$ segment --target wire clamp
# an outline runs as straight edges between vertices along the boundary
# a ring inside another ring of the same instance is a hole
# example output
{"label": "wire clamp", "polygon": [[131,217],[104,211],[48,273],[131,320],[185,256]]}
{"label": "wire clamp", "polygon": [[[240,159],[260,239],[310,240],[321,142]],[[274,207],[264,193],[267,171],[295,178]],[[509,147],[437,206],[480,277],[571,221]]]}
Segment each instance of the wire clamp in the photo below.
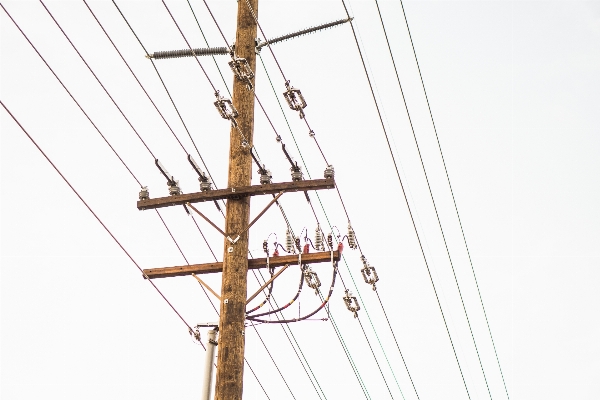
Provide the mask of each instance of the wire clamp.
{"label": "wire clamp", "polygon": [[343,298],[345,304],[348,310],[352,312],[354,314],[354,318],[358,318],[358,314],[357,314],[360,309],[360,305],[358,303],[357,299],[349,289],[345,289],[345,295]]}
{"label": "wire clamp", "polygon": [[239,115],[238,111],[235,108],[230,100],[223,97],[219,94],[219,91],[215,91],[215,96],[217,100],[214,103],[215,106],[222,118],[225,119],[230,120],[233,126],[237,128],[237,122],[235,118]]}
{"label": "wire clamp", "polygon": [[303,266],[303,270],[304,278],[306,283],[310,288],[315,290],[315,295],[319,294],[318,293],[318,289],[321,285],[320,279],[319,279],[317,274],[312,269],[310,266],[305,265]]}
{"label": "wire clamp", "polygon": [[299,112],[300,119],[304,119],[305,115],[302,109],[306,108],[307,104],[300,90],[290,86],[290,82],[286,80],[285,87],[286,85],[286,90],[283,94],[286,101],[291,109]]}
{"label": "wire clamp", "polygon": [[228,64],[233,72],[237,79],[246,83],[247,90],[253,90],[253,85],[250,79],[254,78],[254,73],[251,68],[248,62],[245,58],[239,58],[232,54],[232,60]]}
{"label": "wire clamp", "polygon": [[378,275],[374,267],[369,264],[364,255],[361,255],[361,260],[364,266],[361,270],[361,273],[365,282],[368,284],[372,285],[373,290],[376,291],[376,283],[379,280]]}

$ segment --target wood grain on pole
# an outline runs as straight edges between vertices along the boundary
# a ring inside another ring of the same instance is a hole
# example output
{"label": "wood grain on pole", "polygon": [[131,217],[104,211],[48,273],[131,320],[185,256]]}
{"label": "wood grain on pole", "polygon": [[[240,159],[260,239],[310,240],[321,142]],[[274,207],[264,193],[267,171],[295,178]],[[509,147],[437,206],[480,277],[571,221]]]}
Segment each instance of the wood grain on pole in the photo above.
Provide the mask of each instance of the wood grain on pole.
{"label": "wood grain on pole", "polygon": [[[245,344],[245,312],[247,293],[248,247],[248,232],[245,232],[235,245],[224,239],[224,250],[219,329],[220,335],[215,390],[215,400],[241,400],[243,391],[244,354]],[[257,36],[257,26],[249,8],[245,1],[238,1],[238,7],[235,49],[236,55],[247,60],[252,70],[256,71],[255,41]],[[228,187],[250,186],[252,171],[252,160],[249,147],[242,148],[242,139],[238,131],[232,127],[230,131],[230,143]],[[251,146],[253,142],[254,114],[254,94],[246,88],[246,84],[234,77],[233,94],[233,104],[239,114],[236,121]],[[227,200],[225,231],[227,235],[231,236],[243,231],[249,224],[250,197]],[[258,0],[249,0],[254,12],[258,16]],[[232,251],[228,250],[231,245]]]}

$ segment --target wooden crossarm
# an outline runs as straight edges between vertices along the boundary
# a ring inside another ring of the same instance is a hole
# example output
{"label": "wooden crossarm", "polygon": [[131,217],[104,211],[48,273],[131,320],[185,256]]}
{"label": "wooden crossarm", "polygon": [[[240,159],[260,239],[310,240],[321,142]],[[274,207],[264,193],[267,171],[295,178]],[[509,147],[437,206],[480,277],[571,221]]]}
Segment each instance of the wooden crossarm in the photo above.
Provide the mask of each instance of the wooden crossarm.
{"label": "wooden crossarm", "polygon": [[[183,276],[194,274],[202,274],[222,272],[223,262],[212,262],[214,263],[199,264],[161,268],[148,269],[144,269],[144,274],[150,279]],[[302,264],[322,263],[331,261],[331,252],[319,252],[315,253],[302,254]],[[271,267],[279,267],[288,264],[298,264],[298,255],[287,255],[283,256],[271,257],[269,261]],[[266,258],[248,259],[248,268],[253,269],[266,268]],[[333,261],[339,261],[341,254],[337,251],[333,251]]]}
{"label": "wooden crossarm", "polygon": [[143,200],[137,201],[137,208],[141,210],[149,209],[153,209],[184,204],[217,200],[269,194],[276,194],[283,192],[307,191],[312,190],[331,189],[335,188],[335,181],[333,178],[327,179],[308,180],[260,185],[245,186],[201,192]]}

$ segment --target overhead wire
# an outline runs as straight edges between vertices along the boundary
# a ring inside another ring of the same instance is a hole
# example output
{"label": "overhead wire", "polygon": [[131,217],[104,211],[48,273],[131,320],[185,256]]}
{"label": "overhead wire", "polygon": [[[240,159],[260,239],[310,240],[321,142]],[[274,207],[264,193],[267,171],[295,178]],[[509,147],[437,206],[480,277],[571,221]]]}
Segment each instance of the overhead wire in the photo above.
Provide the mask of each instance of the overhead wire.
{"label": "overhead wire", "polygon": [[[219,188],[218,187],[207,166],[196,144],[178,108],[160,73],[153,60],[150,57],[150,61],[169,99],[175,110],[195,149],[202,163],[215,187]],[[113,4],[134,36],[146,54],[149,54],[143,44],[125,16],[117,4],[115,0],[111,0]]]}
{"label": "overhead wire", "polygon": [[[41,148],[33,138],[21,124],[4,103],[0,99],[0,103],[6,111],[31,141],[49,163],[85,206],[88,210],[117,244],[121,249],[134,264],[139,271],[147,278],[143,270],[135,260],[114,235],[78,192],[67,179],[49,157]],[[147,279],[148,281],[165,301],[183,323],[188,328],[188,332],[192,333],[192,328],[155,284],[149,279]],[[16,24],[16,23],[1,3],[0,2],[0,7],[2,7],[9,17]]]}
{"label": "overhead wire", "polygon": [[[259,53],[259,58],[269,81],[271,87],[276,98],[289,130],[298,151],[301,159],[309,178],[311,178],[308,168],[290,125],[277,94],[270,76],[262,58]],[[404,397],[402,390],[400,387],[393,368],[390,363],[384,348],[371,319],[366,306],[364,309],[386,360],[398,388],[403,397]],[[349,272],[360,299],[364,304],[356,283],[353,278],[346,260],[344,256],[343,257],[344,263]],[[350,220],[349,215],[339,189],[336,185],[337,192],[347,218]],[[318,193],[315,193],[330,227],[332,227],[322,202]],[[408,374],[412,383],[412,379],[405,360],[398,345],[398,349]],[[313,134],[312,136],[326,162],[327,164],[327,161],[319,144]],[[318,221],[312,202],[308,201],[317,221]],[[388,328],[392,329],[392,333],[395,337],[390,323]],[[384,304],[380,302],[381,308]],[[356,243],[360,246],[359,242]]]}
{"label": "overhead wire", "polygon": [[480,354],[473,331],[460,286],[458,280],[446,238],[432,190],[431,186],[422,155],[421,151],[407,103],[406,99],[397,68],[381,12],[378,0],[374,0],[382,27],[384,34],[387,46],[395,73],[403,102],[407,115],[413,138],[415,143],[419,158],[425,178],[440,230],[446,251],[453,275],[458,291],[462,306],[467,322],[473,343],[489,396],[492,400],[492,395]]}
{"label": "overhead wire", "polygon": [[[382,119],[381,113],[365,63],[363,55],[359,45],[354,26],[351,21],[350,24],[355,41],[372,96],[379,118],[386,140],[395,169],[407,207],[417,239],[435,295],[438,305],[451,345],[468,398],[471,399],[471,397],[466,382],[450,332],[441,304],[423,247],[406,193],[399,171],[396,160],[393,154],[390,143],[388,134]],[[344,0],[342,0],[343,7],[348,17],[350,16]]]}
{"label": "overhead wire", "polygon": [[400,0],[401,7],[415,59],[421,82],[433,127],[440,154],[447,180],[450,190],[453,203],[458,220],[469,261],[484,315],[494,352],[501,376],[507,398],[510,399],[506,383],[493,337],[487,314],[474,268],[472,260],[467,242],[466,237],[458,209],[454,193],[449,176],[449,174],[443,153],[437,130],[433,116],[431,107],[425,86],[424,81],[418,60],[415,47],[402,0]]}
{"label": "overhead wire", "polygon": [[[315,135],[306,118],[306,116],[302,116],[309,130],[310,136],[312,136],[317,146],[327,165],[330,165],[326,158],[325,154],[322,150],[320,145],[315,137]],[[372,322],[367,312],[367,314],[370,322],[379,342],[381,349],[384,353],[386,359],[391,370],[399,390],[402,394],[402,392],[396,378],[392,368],[390,364],[384,349],[380,341],[374,326]],[[266,41],[268,41],[267,37],[259,23],[255,13],[249,1],[247,0],[245,1],[256,23],[264,37]],[[268,43],[269,52],[270,51],[286,83],[289,82],[285,77],[285,75],[271,47]],[[344,210],[349,221],[349,215],[339,189],[336,185],[336,189]],[[344,261],[348,270],[355,287],[360,296],[359,290],[344,258]],[[369,345],[376,362],[379,368],[379,363],[375,354],[372,348],[369,343]],[[311,202],[307,197],[309,203],[318,222],[318,219],[315,212]],[[380,368],[381,375],[387,387],[387,382]],[[365,334],[365,338],[368,343],[368,338],[363,330]],[[216,22],[213,15],[213,19],[218,26],[217,20]],[[262,105],[259,100],[259,104],[262,109]],[[265,111],[263,107],[264,114],[267,115]],[[276,131],[276,136],[280,137]],[[275,129],[271,122],[271,125],[273,127],[274,131]],[[267,117],[270,123],[270,118]],[[226,38],[223,36],[224,40]],[[262,63],[262,57],[261,60]],[[212,16],[212,11],[211,14]],[[264,62],[263,65],[264,67]],[[287,122],[287,117],[286,120]],[[306,164],[305,167],[306,169]],[[340,278],[341,280],[341,275]],[[389,386],[388,389],[389,391]],[[390,394],[391,396],[391,391]],[[207,6],[208,9],[208,5]]]}
{"label": "overhead wire", "polygon": [[[53,74],[59,81],[63,87],[79,107],[98,132],[120,160],[136,181],[141,187],[141,183],[125,163],[112,146],[106,139],[104,136],[96,126],[88,115],[79,104],[76,100],[71,94],[66,87],[54,72],[50,66],[39,52],[37,49],[22,30],[0,2],[0,5],[20,31],[33,48]],[[193,331],[191,327],[183,318],[170,302],[166,298],[162,293],[152,281],[144,272],[136,262],[136,265],[138,268],[149,282],[161,295],[164,299],[171,307],[176,313],[179,317],[186,325],[188,328],[188,332],[192,335]],[[159,212],[157,211],[159,217],[163,223],[169,234],[172,238],[180,252],[188,264],[189,264],[179,245],[172,234]],[[125,252],[129,257],[129,255],[117,240],[103,223],[99,219],[93,211],[88,207],[88,208],[105,228],[107,231]],[[266,396],[269,397],[264,388],[262,384],[251,367],[247,360],[245,360],[248,366],[255,377]],[[86,205],[87,207],[87,204],[79,195],[75,190],[64,177],[57,168],[57,171],[75,192]],[[79,52],[77,52],[88,67],[89,69],[89,66],[81,56]],[[59,27],[65,36],[66,35],[59,24]],[[214,304],[209,300],[211,305],[215,308]],[[200,343],[205,350],[206,349],[203,343]],[[58,22],[53,18],[53,19],[58,26]],[[204,290],[205,295],[208,297],[208,294]],[[56,168],[48,158],[49,162]],[[38,145],[38,150],[43,151],[39,147]],[[68,41],[75,47],[70,40]],[[33,139],[27,134],[30,138],[33,142]],[[50,13],[48,9],[44,6],[49,13]],[[90,71],[93,72],[90,67]],[[149,147],[148,149],[149,153],[150,151]],[[130,256],[133,262],[135,262]],[[2,103],[3,107],[5,105]],[[16,119],[13,117],[17,123]],[[33,143],[37,146],[35,142]],[[44,156],[46,155],[42,152]],[[198,227],[199,231],[201,229]],[[142,140],[141,138],[140,136],[140,140]],[[25,134],[26,133],[24,129]]]}

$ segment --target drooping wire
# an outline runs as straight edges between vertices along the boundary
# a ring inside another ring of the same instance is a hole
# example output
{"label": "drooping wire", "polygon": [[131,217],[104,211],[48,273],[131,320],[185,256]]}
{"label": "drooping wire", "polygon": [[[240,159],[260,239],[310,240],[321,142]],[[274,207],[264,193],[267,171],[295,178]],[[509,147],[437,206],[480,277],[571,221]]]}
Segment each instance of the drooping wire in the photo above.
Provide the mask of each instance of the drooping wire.
{"label": "drooping wire", "polygon": [[[350,22],[351,27],[355,41],[372,96],[378,115],[386,140],[395,169],[407,207],[426,267],[436,298],[438,305],[451,345],[461,376],[468,398],[471,399],[466,382],[450,332],[435,285],[418,231],[400,174],[396,160],[393,154],[387,131],[384,124],[379,105],[376,99],[371,80],[368,74],[362,51],[360,48],[353,24]],[[344,0],[341,1],[348,17],[350,16]]]}
{"label": "drooping wire", "polygon": [[[71,184],[58,168],[46,154],[11,112],[4,103],[0,99],[0,103],[6,111],[16,123],[55,170],[85,206],[117,244],[134,264],[137,268],[146,278],[146,279],[154,288],[185,325],[190,333],[193,332],[191,327],[166,297],[150,279],[145,275],[144,271],[114,235],[83,198]],[[16,24],[16,23],[11,16],[0,2],[0,5],[12,21]]]}
{"label": "drooping wire", "polygon": [[[294,335],[290,326],[286,324],[280,324],[281,327],[298,358],[308,376],[309,370],[312,377],[312,379],[309,378],[313,387],[317,393],[320,399],[322,397],[317,390],[318,387],[324,399],[327,400],[327,398],[316,377],[301,348]],[[260,270],[258,272],[262,280],[259,280],[255,270],[252,270],[253,274],[259,285],[266,283],[266,281],[263,276]],[[271,295],[268,300],[272,307],[271,301],[274,303],[276,307],[279,307],[276,300],[274,295]],[[277,319],[281,319],[280,314],[276,312],[275,316]],[[295,348],[291,341],[290,335],[296,345]],[[300,355],[304,361],[304,364],[300,359]],[[296,352],[296,347],[299,349]],[[315,383],[316,383],[317,387],[315,388]],[[299,350],[300,354],[297,354]],[[313,378],[315,382],[313,383]],[[304,365],[305,362],[306,368]],[[305,369],[308,368],[308,371]]]}
{"label": "drooping wire", "polygon": [[437,207],[433,194],[428,176],[412,120],[408,107],[406,99],[390,44],[380,8],[378,0],[374,0],[382,27],[390,56],[397,80],[399,88],[408,119],[411,130],[427,185],[438,223],[455,282],[457,287],[462,306],[467,322],[473,343],[489,396],[492,400],[492,395],[475,338],[462,293],[457,277],[446,238]]}
{"label": "drooping wire", "polygon": [[406,14],[402,0],[400,0],[400,4],[407,29],[420,78],[433,127],[440,154],[443,164],[455,210],[458,220],[472,272],[476,285],[478,294],[484,315],[497,362],[506,394],[508,399],[510,398],[497,351],[489,322],[483,300],[470,253],[462,223],[450,179],[449,174],[441,146],[431,107],[425,86],[413,39],[410,30]]}

